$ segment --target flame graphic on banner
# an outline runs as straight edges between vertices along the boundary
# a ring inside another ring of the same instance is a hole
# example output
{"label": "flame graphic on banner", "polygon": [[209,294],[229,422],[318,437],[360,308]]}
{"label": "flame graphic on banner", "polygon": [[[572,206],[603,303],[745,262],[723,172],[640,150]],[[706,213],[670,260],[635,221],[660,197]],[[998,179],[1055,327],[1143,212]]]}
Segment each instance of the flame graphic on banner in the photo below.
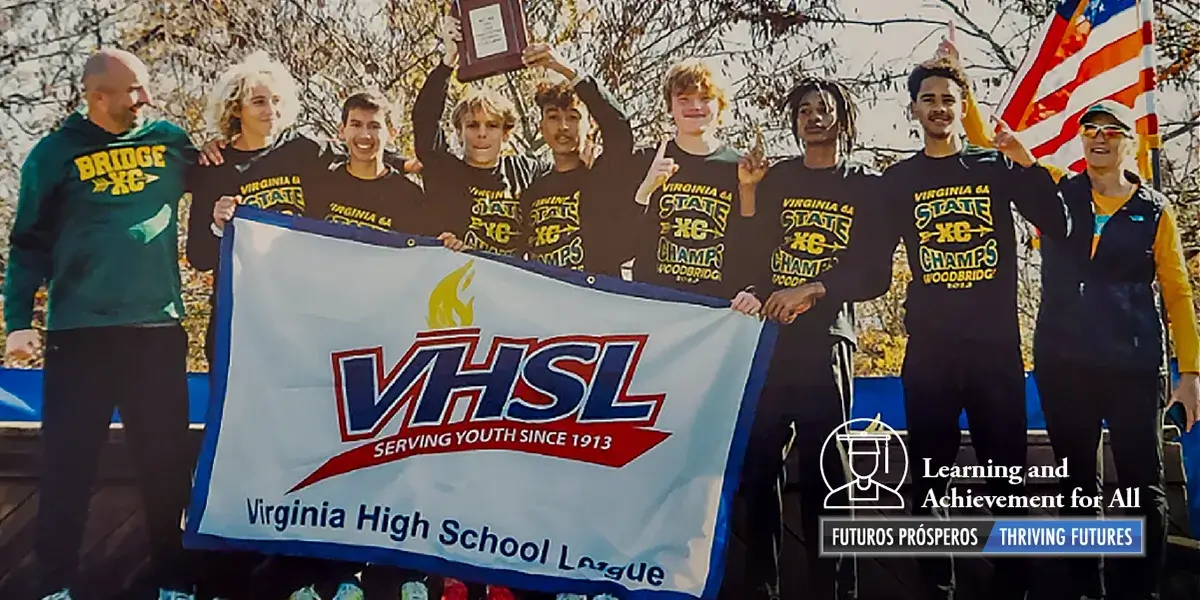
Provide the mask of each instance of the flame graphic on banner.
{"label": "flame graphic on banner", "polygon": [[881,420],[881,413],[877,413],[871,423],[864,429],[864,433],[875,433],[883,431],[883,423]]}
{"label": "flame graphic on banner", "polygon": [[464,302],[460,294],[465,293],[473,280],[474,272],[474,261],[471,260],[442,279],[434,288],[429,297],[429,310],[426,323],[430,329],[446,329],[471,326],[473,322],[473,308],[474,296],[470,297]]}

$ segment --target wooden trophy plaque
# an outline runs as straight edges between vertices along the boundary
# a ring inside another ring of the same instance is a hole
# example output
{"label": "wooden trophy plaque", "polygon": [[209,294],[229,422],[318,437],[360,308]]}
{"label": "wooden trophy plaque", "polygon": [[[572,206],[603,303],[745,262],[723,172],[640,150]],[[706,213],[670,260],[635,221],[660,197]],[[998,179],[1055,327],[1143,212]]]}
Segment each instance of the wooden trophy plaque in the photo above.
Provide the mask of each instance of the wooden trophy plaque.
{"label": "wooden trophy plaque", "polygon": [[462,40],[459,44],[459,64],[457,74],[458,80],[465,83],[524,68],[522,54],[528,45],[528,34],[522,0],[454,0],[451,9],[451,15],[460,20]]}

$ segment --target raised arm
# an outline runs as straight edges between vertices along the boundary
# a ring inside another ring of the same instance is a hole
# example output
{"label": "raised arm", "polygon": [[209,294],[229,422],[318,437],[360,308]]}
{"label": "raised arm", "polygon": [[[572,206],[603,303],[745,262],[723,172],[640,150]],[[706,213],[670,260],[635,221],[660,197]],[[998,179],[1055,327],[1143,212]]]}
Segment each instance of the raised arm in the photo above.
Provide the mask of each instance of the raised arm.
{"label": "raised arm", "polygon": [[1037,230],[1037,236],[1047,235],[1052,239],[1064,239],[1070,231],[1071,224],[1067,208],[1058,187],[1058,183],[1064,175],[1063,171],[1034,161],[1032,156],[1015,138],[1004,122],[998,122],[994,141],[998,149],[1004,154],[997,163],[1001,171],[995,178],[997,182],[1003,182],[1008,186],[1007,195],[1011,199],[1022,216],[1032,223]]}
{"label": "raised arm", "polygon": [[587,106],[603,135],[604,149],[600,158],[605,162],[627,164],[634,150],[634,137],[631,124],[628,116],[608,90],[592,76],[586,74],[576,83],[575,88],[580,98]]}
{"label": "raised arm", "polygon": [[443,19],[440,33],[444,48],[443,59],[428,75],[420,90],[414,103],[412,119],[415,152],[418,159],[426,168],[448,159],[457,160],[450,152],[441,126],[441,122],[445,109],[448,84],[458,57],[457,43],[461,38],[461,30],[457,19],[448,16]]}
{"label": "raised arm", "polygon": [[446,90],[452,69],[444,64],[439,64],[428,75],[414,103],[412,122],[415,154],[426,165],[451,157],[441,126],[441,119],[444,112],[446,99]]}

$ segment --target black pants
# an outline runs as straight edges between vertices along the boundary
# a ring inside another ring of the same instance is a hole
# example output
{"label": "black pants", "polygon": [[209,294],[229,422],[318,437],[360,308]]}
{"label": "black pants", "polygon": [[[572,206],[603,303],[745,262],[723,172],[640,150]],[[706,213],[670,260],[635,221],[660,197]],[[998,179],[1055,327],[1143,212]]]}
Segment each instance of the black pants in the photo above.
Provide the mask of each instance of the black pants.
{"label": "black pants", "polygon": [[[910,338],[902,373],[908,435],[907,446],[912,481],[909,505],[914,516],[947,516],[944,510],[926,503],[931,490],[938,499],[944,497],[950,483],[948,478],[923,478],[925,461],[929,460],[930,472],[955,464],[961,441],[959,418],[965,410],[977,463],[1025,469],[1027,457],[1027,420],[1024,370],[1018,344],[957,346],[922,343]],[[994,582],[990,587],[995,598],[1022,598],[1028,586],[1026,559],[1005,557],[995,560]],[[954,598],[954,577],[952,556],[917,559],[922,579],[934,597]],[[988,479],[986,493],[993,496],[1025,496],[1025,483],[1012,484],[1007,478]],[[995,509],[999,516],[1026,516],[1028,509]]]}
{"label": "black pants", "polygon": [[197,577],[196,595],[198,600],[212,600],[218,598],[226,600],[254,600],[257,596],[255,570],[264,562],[265,557],[260,554],[240,551],[193,551],[186,552],[187,559]]}
{"label": "black pants", "polygon": [[[811,355],[777,355],[760,399],[743,472],[743,483],[746,503],[747,583],[755,588],[771,586],[778,590],[780,573],[779,556],[783,532],[783,488],[785,484],[785,458],[792,450],[797,453],[800,466],[797,483],[800,488],[801,520],[810,575],[810,588],[805,598],[832,600],[843,590],[854,588],[854,564],[852,558],[819,558],[819,517],[840,512],[824,509],[825,499],[829,491],[822,474],[829,478],[829,484],[835,488],[847,482],[844,450],[835,438],[823,455],[825,440],[849,418],[852,395],[852,345],[842,339]],[[813,340],[819,347],[824,340]]]}
{"label": "black pants", "polygon": [[[211,600],[218,597],[227,600],[253,600],[262,592],[260,582],[255,576],[255,571],[264,564],[266,557],[257,553],[241,551],[203,551],[195,550],[186,552],[187,559],[193,567],[197,580],[197,600]],[[210,381],[210,390],[214,385],[211,376],[214,370],[215,334],[214,324],[211,318],[206,332],[204,350],[209,365]]]}
{"label": "black pants", "polygon": [[114,408],[119,411],[126,439],[140,478],[151,554],[150,583],[164,588],[190,591],[191,579],[181,566],[181,518],[188,499],[192,466],[188,432],[187,335],[178,324],[148,327],[105,327],[48,332],[46,339],[42,428],[43,460],[37,518],[35,551],[39,575],[39,593],[45,595],[77,585],[79,554],[99,457],[107,441]]}
{"label": "black pants", "polygon": [[[1035,375],[1048,432],[1057,461],[1068,460],[1068,477],[1061,482],[1064,499],[1069,499],[1073,490],[1084,496],[1100,496],[1102,474],[1097,458],[1103,420],[1107,423],[1119,489],[1139,488],[1141,507],[1124,509],[1125,515],[1145,518],[1145,558],[1109,559],[1109,600],[1146,600],[1158,597],[1158,583],[1164,567],[1167,533],[1168,507],[1163,463],[1162,426],[1168,387],[1166,377],[1153,373],[1126,372],[1041,361]],[[1104,590],[1104,566],[1100,558],[1071,558],[1075,598],[1083,594],[1099,598]],[[1061,514],[1097,516],[1102,512],[1099,507],[1094,510],[1071,508],[1068,500]]]}

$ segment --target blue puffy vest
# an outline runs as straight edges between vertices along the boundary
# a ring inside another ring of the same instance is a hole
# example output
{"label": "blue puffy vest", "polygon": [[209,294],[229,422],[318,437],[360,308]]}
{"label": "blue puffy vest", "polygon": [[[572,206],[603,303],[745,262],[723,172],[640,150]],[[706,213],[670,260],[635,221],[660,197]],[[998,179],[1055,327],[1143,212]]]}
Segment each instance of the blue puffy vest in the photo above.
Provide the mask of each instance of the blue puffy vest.
{"label": "blue puffy vest", "polygon": [[[1034,359],[1037,364],[1078,364],[1090,367],[1137,372],[1162,373],[1167,369],[1165,324],[1157,282],[1154,248],[1159,222],[1166,203],[1163,195],[1141,184],[1134,194],[1106,223],[1093,256],[1091,252],[1095,221],[1090,180],[1086,173],[1062,181],[1060,188],[1074,227],[1065,240],[1042,239],[1042,297],[1034,339]],[[1126,173],[1131,182],[1140,182],[1136,176]]]}

